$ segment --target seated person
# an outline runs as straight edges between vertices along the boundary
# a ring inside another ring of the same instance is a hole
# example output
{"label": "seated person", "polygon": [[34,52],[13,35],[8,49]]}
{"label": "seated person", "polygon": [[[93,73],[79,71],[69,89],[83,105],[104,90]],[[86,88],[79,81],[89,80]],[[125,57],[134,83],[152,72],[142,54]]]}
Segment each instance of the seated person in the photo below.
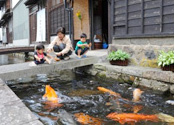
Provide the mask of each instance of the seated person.
{"label": "seated person", "polygon": [[78,41],[76,45],[75,52],[77,54],[78,58],[86,57],[86,54],[91,46],[91,43],[88,44],[86,41],[87,39],[87,35],[84,33],[82,33],[80,37],[80,41]]}
{"label": "seated person", "polygon": [[57,36],[51,43],[48,47],[48,48],[47,52],[50,53],[52,51],[54,51],[56,55],[56,56],[55,60],[58,61],[62,59],[67,60],[71,58],[69,57],[72,53],[71,48],[72,50],[72,46],[71,41],[69,37],[65,36],[66,30],[65,32],[65,28],[61,27],[59,28],[58,28],[57,32]]}
{"label": "seated person", "polygon": [[50,64],[52,62],[46,57],[52,58],[53,58],[53,57],[45,53],[44,50],[45,49],[44,45],[40,44],[36,46],[36,51],[34,53],[34,62],[36,65],[45,63],[45,61]]}

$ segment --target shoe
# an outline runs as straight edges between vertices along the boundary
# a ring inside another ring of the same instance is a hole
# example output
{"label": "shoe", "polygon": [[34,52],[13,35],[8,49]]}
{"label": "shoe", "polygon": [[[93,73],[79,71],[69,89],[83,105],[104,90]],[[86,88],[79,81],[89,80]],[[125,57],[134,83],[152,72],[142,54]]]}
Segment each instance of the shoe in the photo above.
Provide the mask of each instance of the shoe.
{"label": "shoe", "polygon": [[83,54],[82,58],[86,58],[88,56],[84,55]]}
{"label": "shoe", "polygon": [[71,58],[68,56],[63,59],[65,60],[69,60]]}
{"label": "shoe", "polygon": [[53,59],[56,61],[60,61],[60,58],[56,57]]}
{"label": "shoe", "polygon": [[81,59],[82,57],[81,56],[77,56],[77,59]]}

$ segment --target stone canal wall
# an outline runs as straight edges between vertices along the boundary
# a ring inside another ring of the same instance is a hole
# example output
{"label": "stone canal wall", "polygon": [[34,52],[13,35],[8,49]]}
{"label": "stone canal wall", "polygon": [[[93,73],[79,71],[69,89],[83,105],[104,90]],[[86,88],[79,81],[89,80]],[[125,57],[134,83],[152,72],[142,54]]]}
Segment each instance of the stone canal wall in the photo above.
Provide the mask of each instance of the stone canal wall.
{"label": "stone canal wall", "polygon": [[15,94],[5,83],[5,82],[0,79],[0,117],[1,125],[43,125],[35,115],[31,112]]}
{"label": "stone canal wall", "polygon": [[115,66],[111,65],[108,63],[97,63],[92,66],[80,68],[80,70],[82,70],[87,73],[91,75],[100,77],[101,78],[108,78],[116,80],[120,82],[123,82],[131,84],[135,86],[142,86],[150,88],[154,90],[158,90],[164,92],[172,92],[170,93],[174,94],[174,73],[169,71],[163,71],[159,69],[155,68],[142,67],[134,66],[128,66],[124,67],[120,66]]}
{"label": "stone canal wall", "polygon": [[108,50],[109,52],[118,50],[119,49],[123,50],[123,51],[127,52],[131,55],[130,64],[133,65],[147,67],[159,68],[157,65],[157,59],[160,50],[168,51],[170,50],[174,50],[174,38],[172,37],[163,37],[161,38],[144,38],[120,39],[113,39],[113,41],[111,45],[110,45]]}

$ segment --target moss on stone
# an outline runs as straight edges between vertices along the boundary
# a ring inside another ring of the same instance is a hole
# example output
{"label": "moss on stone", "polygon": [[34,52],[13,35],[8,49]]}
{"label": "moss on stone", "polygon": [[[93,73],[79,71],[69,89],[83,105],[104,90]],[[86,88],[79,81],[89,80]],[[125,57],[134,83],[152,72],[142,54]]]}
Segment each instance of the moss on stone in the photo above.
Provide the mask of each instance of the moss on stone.
{"label": "moss on stone", "polygon": [[140,66],[147,67],[158,68],[157,61],[157,59],[152,59],[152,60],[144,58],[140,61]]}
{"label": "moss on stone", "polygon": [[107,73],[103,71],[98,73],[97,72],[97,76],[100,78],[107,78],[106,74]]}

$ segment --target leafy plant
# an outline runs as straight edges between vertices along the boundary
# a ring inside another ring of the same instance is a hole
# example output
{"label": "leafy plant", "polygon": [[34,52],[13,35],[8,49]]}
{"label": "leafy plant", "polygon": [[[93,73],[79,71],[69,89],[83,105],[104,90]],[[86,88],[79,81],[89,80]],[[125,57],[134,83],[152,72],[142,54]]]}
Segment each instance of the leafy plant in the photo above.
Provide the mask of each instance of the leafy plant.
{"label": "leafy plant", "polygon": [[174,51],[170,51],[166,53],[167,52],[161,51],[159,56],[158,59],[158,66],[163,66],[164,68],[165,65],[169,65],[174,63]]}
{"label": "leafy plant", "polygon": [[130,55],[128,53],[121,51],[123,50],[117,50],[119,51],[114,51],[110,52],[108,56],[108,60],[112,61],[113,60],[125,60],[130,58]]}

